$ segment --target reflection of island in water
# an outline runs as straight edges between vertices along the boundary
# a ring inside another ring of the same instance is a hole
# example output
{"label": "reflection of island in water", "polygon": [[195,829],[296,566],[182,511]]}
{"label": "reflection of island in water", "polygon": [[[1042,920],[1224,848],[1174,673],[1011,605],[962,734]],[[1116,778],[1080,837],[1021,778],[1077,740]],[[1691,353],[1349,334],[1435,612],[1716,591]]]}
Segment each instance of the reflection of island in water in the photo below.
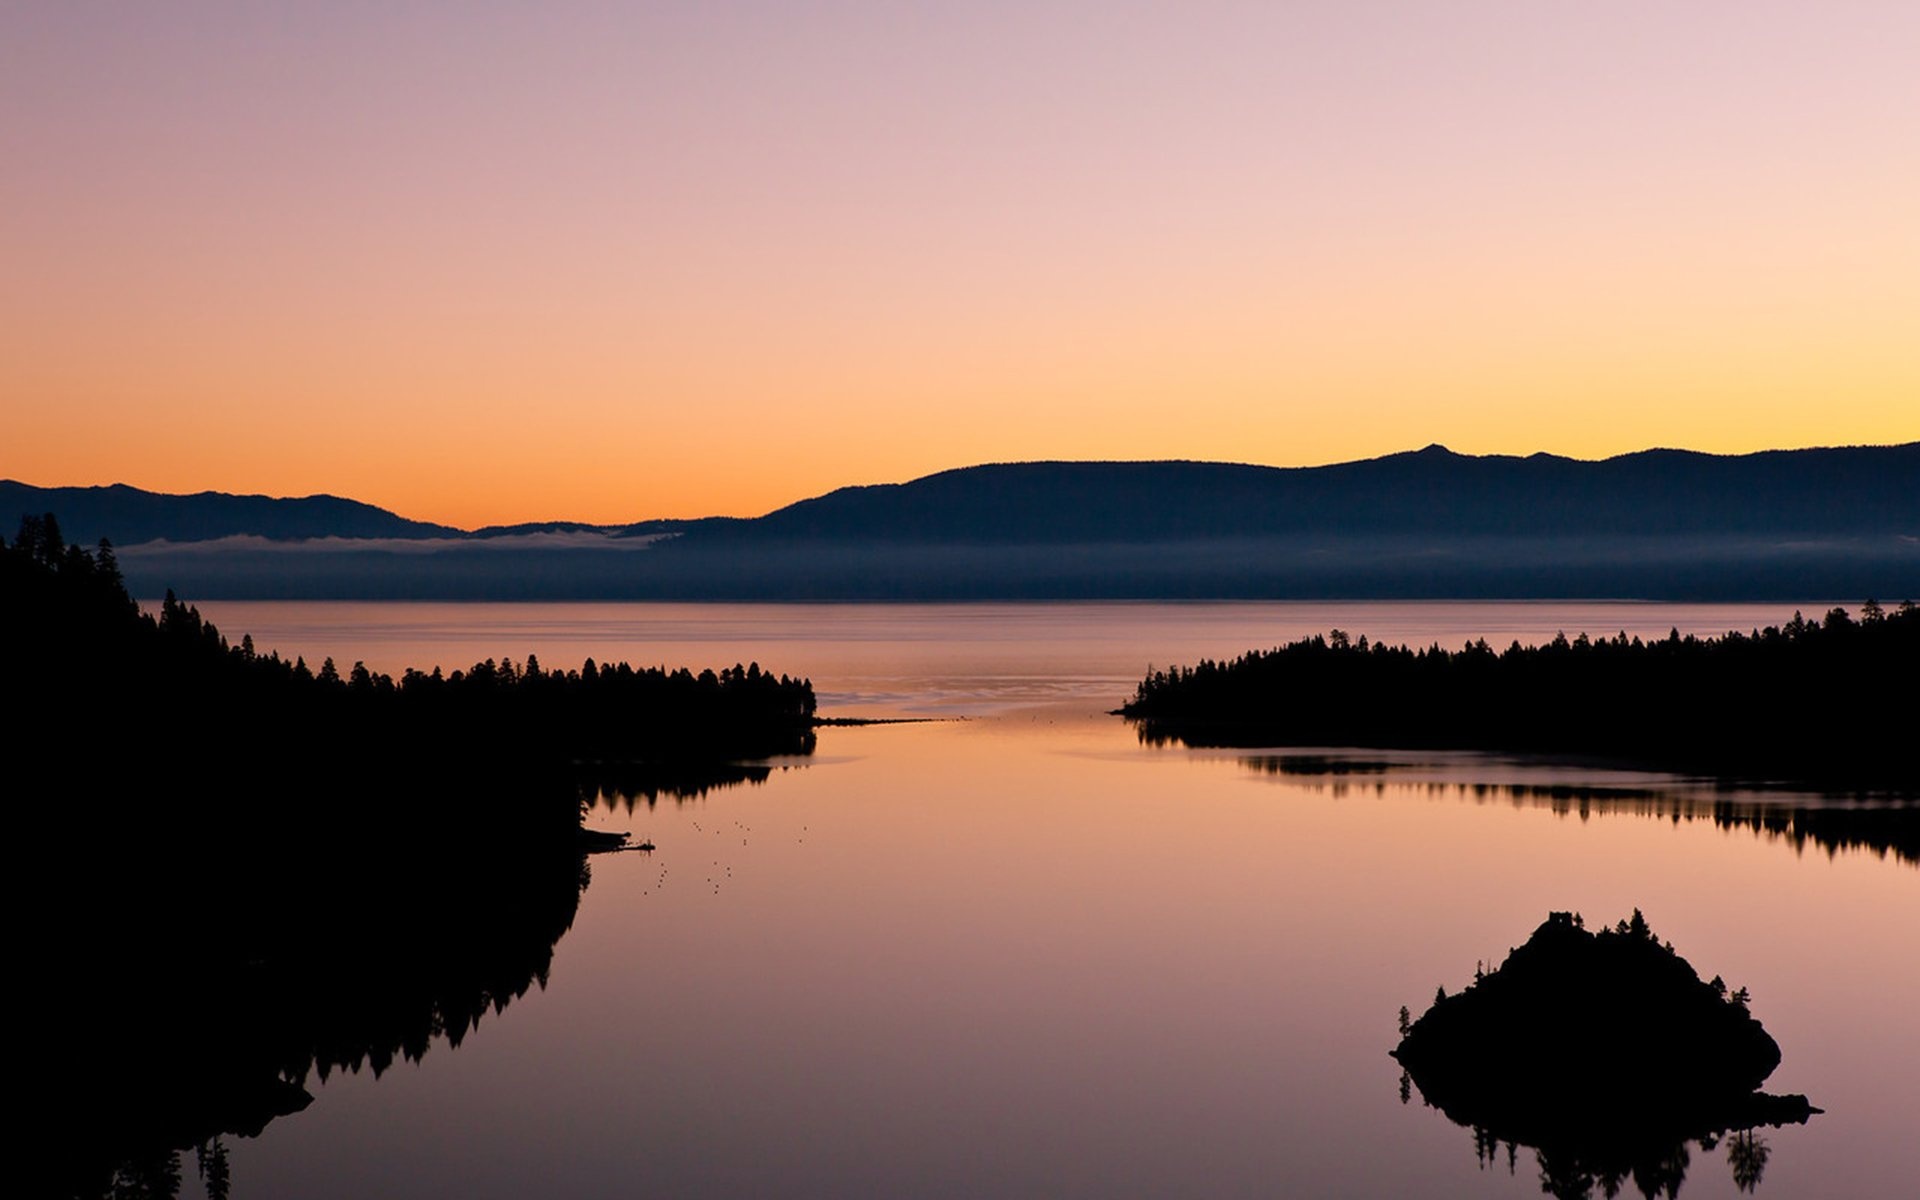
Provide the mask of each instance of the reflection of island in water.
{"label": "reflection of island in water", "polygon": [[1510,1171],[1521,1145],[1535,1150],[1543,1192],[1559,1197],[1616,1196],[1628,1180],[1646,1197],[1677,1195],[1692,1159],[1689,1143],[1711,1151],[1724,1141],[1735,1183],[1744,1192],[1759,1186],[1770,1150],[1758,1127],[1803,1123],[1818,1111],[1801,1095],[1772,1095],[1756,1090],[1781,1060],[1779,1047],[1747,1010],[1745,989],[1730,993],[1719,979],[1704,983],[1670,945],[1659,943],[1637,910],[1631,920],[1592,934],[1575,913],[1555,913],[1500,965],[1454,996],[1442,991],[1418,1021],[1402,1008],[1402,1040],[1392,1053],[1406,1070],[1401,1099],[1409,1099],[1408,1080],[1453,1122],[1471,1128],[1482,1165],[1495,1162],[1503,1142]]}
{"label": "reflection of island in water", "polygon": [[1680,822],[1703,820],[1729,831],[1743,829],[1770,840],[1783,840],[1799,852],[1810,844],[1830,854],[1859,849],[1920,866],[1920,804],[1900,799],[1827,798],[1733,791],[1712,785],[1657,787],[1572,784],[1565,782],[1461,778],[1452,771],[1456,765],[1475,772],[1487,769],[1485,760],[1464,759],[1458,763],[1318,753],[1239,756],[1240,765],[1257,773],[1287,777],[1299,786],[1341,797],[1368,792],[1384,795],[1391,787],[1429,796],[1476,802],[1503,801],[1585,819],[1598,815],[1629,814]]}

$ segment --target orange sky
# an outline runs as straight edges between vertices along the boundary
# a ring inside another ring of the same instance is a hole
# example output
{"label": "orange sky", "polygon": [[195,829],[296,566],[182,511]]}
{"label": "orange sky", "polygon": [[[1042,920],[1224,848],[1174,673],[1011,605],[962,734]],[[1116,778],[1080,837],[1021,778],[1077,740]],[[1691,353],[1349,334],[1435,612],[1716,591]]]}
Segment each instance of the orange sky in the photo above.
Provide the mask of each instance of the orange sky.
{"label": "orange sky", "polygon": [[1291,15],[1243,5],[725,6],[347,9],[187,3],[144,11],[74,2],[0,18],[0,475],[42,484],[127,482],[162,490],[334,492],[450,524],[757,512],[834,487],[1001,459],[1186,457],[1306,465],[1444,442],[1459,451],[1604,455],[1662,444],[1717,451],[1920,439],[1920,97],[1911,69],[1920,13],[1912,4],[1619,6],[1347,5]]}

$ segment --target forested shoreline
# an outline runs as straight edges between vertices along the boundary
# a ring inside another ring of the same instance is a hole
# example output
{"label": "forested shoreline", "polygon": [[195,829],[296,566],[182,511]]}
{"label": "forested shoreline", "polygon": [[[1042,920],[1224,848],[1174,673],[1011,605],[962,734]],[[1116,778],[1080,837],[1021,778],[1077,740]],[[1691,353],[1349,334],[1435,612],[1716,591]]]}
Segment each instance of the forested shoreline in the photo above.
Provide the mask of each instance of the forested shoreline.
{"label": "forested shoreline", "polygon": [[110,545],[92,552],[62,543],[56,519],[27,518],[11,546],[0,538],[0,622],[7,632],[8,687],[27,709],[40,737],[130,748],[164,759],[211,749],[184,725],[218,738],[220,754],[242,760],[299,749],[350,759],[375,750],[386,753],[484,752],[493,770],[508,762],[544,766],[583,762],[764,756],[807,749],[816,708],[811,683],[741,665],[718,671],[584,662],[579,669],[548,671],[536,660],[488,659],[467,669],[409,668],[397,679],[356,663],[343,671],[330,658],[316,666],[256,649],[249,635],[236,644],[169,591],[157,614],[144,615],[126,591]]}
{"label": "forested shoreline", "polygon": [[1920,791],[1920,749],[1912,733],[1920,717],[1913,681],[1920,676],[1920,612],[1909,601],[1890,612],[1869,600],[1857,617],[1840,607],[1813,621],[1798,613],[1782,625],[1706,638],[1672,632],[1665,639],[1560,635],[1547,644],[1495,650],[1482,639],[1456,650],[1390,645],[1336,630],[1223,662],[1207,661],[1148,674],[1119,713],[1135,721],[1144,741],[1223,747],[1299,745],[1491,750],[1577,757],[1759,782],[1789,782],[1852,790]]}
{"label": "forested shoreline", "polygon": [[209,1195],[224,1195],[229,1179],[221,1135],[248,1134],[310,1102],[309,1077],[416,1059],[544,982],[589,877],[580,830],[585,805],[625,795],[685,794],[754,776],[739,760],[812,749],[812,685],[749,666],[698,672],[588,663],[566,672],[502,660],[452,672],[409,670],[397,678],[324,662],[317,668],[229,639],[171,594],[154,614],[142,613],[124,586],[112,548],[67,546],[53,517],[38,517],[0,544],[0,695],[10,716],[6,831],[24,861],[15,881],[26,900],[13,944],[24,1028],[49,1052],[20,1082],[30,1106],[22,1139],[34,1148],[28,1195],[175,1195],[184,1151],[195,1148]]}

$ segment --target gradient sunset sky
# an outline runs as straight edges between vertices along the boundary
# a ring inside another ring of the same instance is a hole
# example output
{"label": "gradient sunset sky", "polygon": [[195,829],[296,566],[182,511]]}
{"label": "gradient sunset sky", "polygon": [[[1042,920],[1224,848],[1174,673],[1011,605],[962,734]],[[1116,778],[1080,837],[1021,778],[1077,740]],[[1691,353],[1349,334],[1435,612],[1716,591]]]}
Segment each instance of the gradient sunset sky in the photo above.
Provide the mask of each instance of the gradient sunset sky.
{"label": "gradient sunset sky", "polygon": [[45,485],[124,482],[166,491],[334,492],[450,524],[754,513],[847,483],[894,481],[970,462],[1041,458],[1198,458],[1294,465],[1366,457],[1441,441],[1460,451],[1600,456],[1662,444],[1715,451],[1920,440],[1920,3],[1111,3],[60,3],[0,9],[0,475]]}

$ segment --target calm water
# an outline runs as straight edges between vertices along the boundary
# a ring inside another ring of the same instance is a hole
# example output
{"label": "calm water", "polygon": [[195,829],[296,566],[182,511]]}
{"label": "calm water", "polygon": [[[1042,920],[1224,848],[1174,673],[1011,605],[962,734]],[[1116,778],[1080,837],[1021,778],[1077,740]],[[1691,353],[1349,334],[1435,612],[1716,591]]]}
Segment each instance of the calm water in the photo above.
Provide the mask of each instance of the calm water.
{"label": "calm water", "polygon": [[[821,731],[818,755],[693,801],[594,813],[593,824],[651,837],[657,851],[596,857],[575,925],[559,944],[548,985],[415,1063],[310,1082],[316,1101],[251,1140],[229,1138],[237,1196],[345,1195],[1530,1196],[1541,1193],[1532,1152],[1482,1168],[1470,1133],[1398,1090],[1396,1010],[1458,988],[1557,908],[1610,922],[1636,907],[1703,972],[1743,986],[1785,1054],[1768,1090],[1806,1093],[1827,1112],[1806,1126],[1764,1131],[1771,1153],[1759,1194],[1785,1197],[1907,1195],[1920,1174],[1912,997],[1920,993],[1920,871],[1890,853],[1825,848],[1709,817],[1789,800],[1727,796],[1672,778],[1554,768],[1462,755],[1365,755],[1398,766],[1348,775],[1291,773],[1272,755],[1145,748],[1109,710],[1145,668],[1263,646],[1330,626],[1412,642],[1550,638],[1555,631],[1710,632],[1782,621],[1778,606],[1392,604],[909,606],[233,604],[202,606],[232,636],[251,629],[260,647],[382,668],[534,653],[550,668],[595,659],[723,665],[742,659],[815,679],[828,715],[932,715],[966,719]],[[1724,1151],[1694,1147],[1686,1196],[1736,1195]]]}

